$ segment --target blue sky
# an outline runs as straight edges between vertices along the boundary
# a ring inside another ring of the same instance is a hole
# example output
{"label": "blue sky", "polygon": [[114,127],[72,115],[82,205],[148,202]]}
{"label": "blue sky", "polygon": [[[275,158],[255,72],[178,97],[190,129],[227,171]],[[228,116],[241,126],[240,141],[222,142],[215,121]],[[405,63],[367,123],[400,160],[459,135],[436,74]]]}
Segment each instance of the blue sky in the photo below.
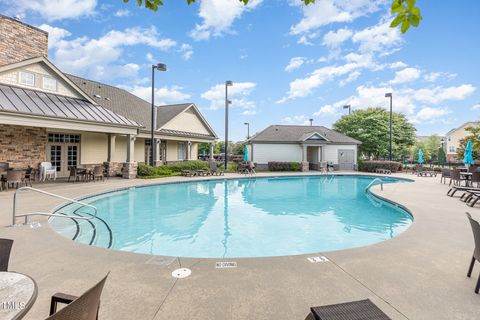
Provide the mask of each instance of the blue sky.
{"label": "blue sky", "polygon": [[246,134],[245,122],[250,122],[252,134],[271,124],[305,124],[312,117],[315,124],[329,126],[345,113],[342,105],[349,104],[355,109],[373,106],[388,107],[388,101],[383,95],[391,90],[394,95],[394,109],[405,114],[415,124],[419,135],[442,134],[464,122],[480,119],[479,60],[480,2],[471,0],[458,2],[417,0],[424,18],[419,29],[412,29],[404,35],[388,26],[391,19],[388,8],[390,1],[372,0],[319,0],[313,5],[305,7],[297,0],[253,0],[246,8],[235,0],[200,0],[197,4],[188,6],[181,0],[169,1],[155,13],[136,6],[136,0],[126,5],[120,0],[103,1],[89,0],[0,0],[0,12],[11,16],[19,15],[23,21],[50,31],[49,58],[63,71],[125,88],[147,100],[150,96],[150,66],[154,61],[168,64],[168,72],[157,73],[156,101],[164,103],[195,102],[221,138],[224,134],[224,80],[232,80],[231,97],[230,138],[242,140]]}

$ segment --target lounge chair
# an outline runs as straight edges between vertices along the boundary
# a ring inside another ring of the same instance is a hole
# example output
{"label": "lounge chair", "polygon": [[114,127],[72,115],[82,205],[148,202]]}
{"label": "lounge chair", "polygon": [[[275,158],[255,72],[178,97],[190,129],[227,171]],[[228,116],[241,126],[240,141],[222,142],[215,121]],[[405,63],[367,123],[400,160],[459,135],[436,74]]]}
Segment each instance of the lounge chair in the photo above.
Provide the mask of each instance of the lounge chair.
{"label": "lounge chair", "polygon": [[195,170],[181,170],[181,175],[187,177],[193,177],[197,175],[197,171],[196,173]]}
{"label": "lounge chair", "polygon": [[[465,193],[469,194],[463,200],[468,206],[473,207],[474,207],[476,203],[480,200],[480,191],[468,191]],[[462,199],[464,195],[462,195],[461,201]]]}
{"label": "lounge chair", "polygon": [[[478,221],[472,218],[472,216],[467,212],[466,214],[469,220],[472,230],[473,233],[475,246],[473,254],[470,265],[468,270],[467,277],[471,277],[471,276],[475,262],[476,261],[480,261],[480,225]],[[479,275],[475,289],[475,293],[479,294],[480,286],[480,277]]]}
{"label": "lounge chair", "polygon": [[224,170],[219,170],[218,167],[217,163],[212,161],[212,162],[209,163],[210,170],[210,174],[213,176],[214,175],[219,176],[224,175]]}
{"label": "lounge chair", "polygon": [[312,307],[311,312],[316,320],[392,320],[387,315],[368,299],[363,300],[317,307]]}
{"label": "lounge chair", "polygon": [[448,190],[447,195],[451,197],[458,191],[464,191],[465,193],[468,191],[476,191],[480,192],[480,188],[466,187],[454,185]]}
{"label": "lounge chair", "polygon": [[[57,293],[52,296],[50,308],[50,316],[45,320],[76,320],[80,319],[85,320],[94,320],[98,319],[98,314],[101,294],[106,280],[108,276],[108,273],[103,279],[94,286],[88,290],[79,297],[61,293]],[[64,303],[68,305],[57,312],[57,303]]]}
{"label": "lounge chair", "polygon": [[0,241],[0,272],[7,272],[8,270],[9,259],[11,251],[11,250],[14,240],[1,238]]}
{"label": "lounge chair", "polygon": [[247,167],[248,173],[252,174],[256,174],[255,169],[254,171],[255,166],[253,162],[251,161],[250,160],[247,164]]}
{"label": "lounge chair", "polygon": [[451,171],[452,170],[444,168],[446,169],[441,169],[441,177],[440,181],[442,184],[442,179],[444,184],[446,183],[446,179],[451,177]]}

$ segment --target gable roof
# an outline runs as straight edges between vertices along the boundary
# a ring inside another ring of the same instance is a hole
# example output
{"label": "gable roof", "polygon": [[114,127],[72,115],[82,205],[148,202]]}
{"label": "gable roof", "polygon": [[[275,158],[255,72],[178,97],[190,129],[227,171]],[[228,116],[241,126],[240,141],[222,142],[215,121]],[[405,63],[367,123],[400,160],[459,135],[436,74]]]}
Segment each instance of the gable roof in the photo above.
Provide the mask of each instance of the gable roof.
{"label": "gable roof", "polygon": [[459,127],[451,129],[446,135],[447,136],[458,130],[459,130],[465,127],[472,126],[480,126],[480,121],[469,121],[471,122],[466,122],[459,126]]}
{"label": "gable roof", "polygon": [[[126,90],[106,84],[72,75],[68,74],[66,76],[90,96],[99,104],[112,111],[118,113],[143,125],[142,131],[151,131],[151,103],[150,103],[131,93]],[[156,112],[157,132],[170,135],[175,135],[172,130],[165,132],[162,128],[171,120],[182,113],[191,108],[195,109],[199,117],[209,130],[212,135],[207,135],[188,133],[188,136],[193,137],[197,136],[203,138],[208,137],[213,138],[217,138],[215,133],[193,103],[186,103],[182,104],[160,106],[156,106]]]}
{"label": "gable roof", "polygon": [[285,125],[271,125],[262,131],[256,134],[251,139],[250,137],[249,142],[261,142],[284,143],[301,143],[316,133],[326,139],[325,143],[352,144],[361,144],[361,142],[357,140],[325,127],[321,126]]}
{"label": "gable roof", "polygon": [[14,113],[28,114],[34,116],[39,116],[51,118],[58,118],[86,122],[91,122],[112,125],[134,127],[139,127],[139,124],[133,121],[100,106],[91,103],[82,99],[74,98],[51,93],[8,85],[0,84],[0,111]]}
{"label": "gable roof", "polygon": [[86,93],[79,87],[68,77],[62,72],[52,63],[45,57],[39,55],[39,57],[27,59],[22,61],[6,65],[0,67],[0,73],[18,68],[38,63],[42,63],[46,65],[54,74],[64,81],[71,87],[81,96],[86,100],[93,104],[97,103]]}

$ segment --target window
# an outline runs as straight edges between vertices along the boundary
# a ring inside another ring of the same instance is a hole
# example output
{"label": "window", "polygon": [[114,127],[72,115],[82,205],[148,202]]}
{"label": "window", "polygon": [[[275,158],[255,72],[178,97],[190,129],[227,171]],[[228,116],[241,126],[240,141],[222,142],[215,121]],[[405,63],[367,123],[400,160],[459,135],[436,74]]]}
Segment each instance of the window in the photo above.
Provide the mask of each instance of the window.
{"label": "window", "polygon": [[454,146],[450,146],[449,148],[449,152],[453,152],[451,153],[455,152],[455,147]]}
{"label": "window", "polygon": [[57,91],[57,82],[54,78],[47,76],[43,76],[43,89],[49,90],[52,91]]}
{"label": "window", "polygon": [[187,156],[186,142],[179,142],[178,145],[178,160],[185,160]]}
{"label": "window", "polygon": [[53,133],[49,133],[48,136],[48,142],[67,143],[80,143],[80,135],[66,134]]}
{"label": "window", "polygon": [[31,86],[35,86],[35,77],[34,73],[29,72],[25,72],[21,71],[20,73],[19,71],[19,83],[25,85]]}
{"label": "window", "polygon": [[449,143],[451,141],[451,137],[449,135],[448,139]]}

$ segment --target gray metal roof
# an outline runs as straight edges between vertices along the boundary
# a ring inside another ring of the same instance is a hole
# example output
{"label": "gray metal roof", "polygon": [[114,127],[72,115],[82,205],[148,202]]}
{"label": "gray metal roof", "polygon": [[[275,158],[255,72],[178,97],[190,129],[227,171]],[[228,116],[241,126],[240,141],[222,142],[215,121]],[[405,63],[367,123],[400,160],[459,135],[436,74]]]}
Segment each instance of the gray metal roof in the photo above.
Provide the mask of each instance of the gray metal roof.
{"label": "gray metal roof", "polygon": [[317,133],[326,139],[329,143],[352,144],[361,144],[361,142],[357,140],[325,127],[321,126],[285,125],[272,125],[253,136],[249,141],[254,142],[290,143],[301,143],[312,134]]}
{"label": "gray metal roof", "polygon": [[[141,124],[145,128],[142,130],[151,131],[151,103],[150,103],[123,89],[72,75],[65,74],[71,80],[81,89],[91,97],[99,104],[112,111],[121,114],[130,119],[132,119]],[[160,128],[176,116],[192,105],[192,103],[186,103],[184,104],[162,106],[157,106],[157,129]]]}
{"label": "gray metal roof", "polygon": [[158,133],[171,136],[178,136],[191,137],[203,139],[213,140],[216,138],[215,137],[209,134],[191,133],[193,132],[182,131],[167,129],[159,129],[161,130],[157,131]]}
{"label": "gray metal roof", "polygon": [[59,118],[108,124],[139,127],[138,123],[127,118],[112,111],[84,100],[35,90],[27,89],[9,85],[0,84],[0,110],[3,111],[28,114],[53,118]]}

